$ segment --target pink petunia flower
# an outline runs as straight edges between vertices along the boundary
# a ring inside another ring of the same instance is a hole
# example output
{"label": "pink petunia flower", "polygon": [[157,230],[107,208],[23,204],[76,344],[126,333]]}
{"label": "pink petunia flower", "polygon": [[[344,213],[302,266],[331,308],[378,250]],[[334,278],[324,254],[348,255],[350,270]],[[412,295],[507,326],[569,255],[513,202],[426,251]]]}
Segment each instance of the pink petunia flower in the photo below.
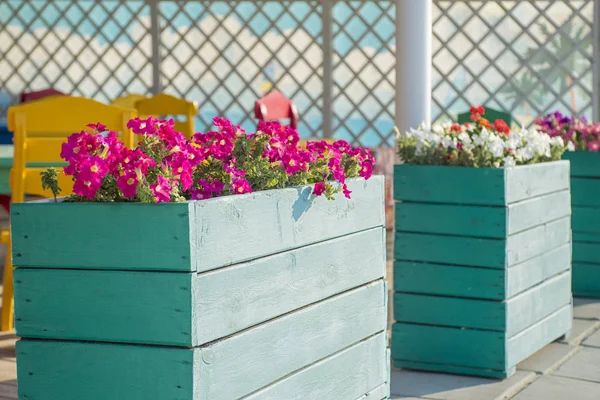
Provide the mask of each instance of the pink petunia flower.
{"label": "pink petunia flower", "polygon": [[130,172],[126,172],[117,179],[117,186],[121,191],[126,198],[133,198],[136,194],[139,181],[136,173],[132,171],[128,171]]}
{"label": "pink petunia flower", "polygon": [[150,186],[150,188],[154,195],[156,203],[169,202],[171,197],[172,186],[169,180],[163,176],[157,176],[157,183]]}
{"label": "pink petunia flower", "polygon": [[319,182],[314,185],[313,191],[312,193],[317,196],[321,196],[326,190],[326,186],[324,182]]}
{"label": "pink petunia flower", "polygon": [[236,194],[252,193],[252,189],[249,183],[246,179],[242,178],[233,178],[231,183],[230,188],[231,193]]}

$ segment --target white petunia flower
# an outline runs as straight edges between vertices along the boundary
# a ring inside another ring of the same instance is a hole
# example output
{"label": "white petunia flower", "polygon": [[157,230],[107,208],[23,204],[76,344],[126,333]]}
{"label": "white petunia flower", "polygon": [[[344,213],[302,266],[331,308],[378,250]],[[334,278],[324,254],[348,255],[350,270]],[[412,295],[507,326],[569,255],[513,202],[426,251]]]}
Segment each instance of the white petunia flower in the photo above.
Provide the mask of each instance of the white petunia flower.
{"label": "white petunia flower", "polygon": [[508,156],[503,159],[504,167],[506,168],[510,168],[516,166],[516,164],[515,160],[512,156]]}

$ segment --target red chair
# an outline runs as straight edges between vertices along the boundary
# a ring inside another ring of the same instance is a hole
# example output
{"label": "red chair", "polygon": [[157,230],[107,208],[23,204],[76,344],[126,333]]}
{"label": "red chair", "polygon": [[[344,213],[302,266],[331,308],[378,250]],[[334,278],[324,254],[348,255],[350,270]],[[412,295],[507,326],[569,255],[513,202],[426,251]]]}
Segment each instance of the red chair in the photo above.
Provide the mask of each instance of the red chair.
{"label": "red chair", "polygon": [[25,92],[21,93],[20,98],[20,103],[23,103],[38,100],[47,97],[60,95],[61,96],[65,96],[66,94],[52,88],[41,90],[42,91]]}
{"label": "red chair", "polygon": [[294,103],[277,90],[272,90],[271,92],[261,99],[255,102],[255,114],[256,118],[262,121],[275,121],[285,119],[289,119],[291,128],[297,129],[299,120],[298,111]]}

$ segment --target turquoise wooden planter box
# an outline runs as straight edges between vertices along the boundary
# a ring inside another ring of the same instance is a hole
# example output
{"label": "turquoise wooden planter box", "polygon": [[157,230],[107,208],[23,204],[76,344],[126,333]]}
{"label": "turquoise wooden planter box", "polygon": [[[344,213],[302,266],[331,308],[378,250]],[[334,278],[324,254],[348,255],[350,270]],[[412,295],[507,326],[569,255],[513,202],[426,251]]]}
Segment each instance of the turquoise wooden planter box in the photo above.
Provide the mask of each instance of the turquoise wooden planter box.
{"label": "turquoise wooden planter box", "polygon": [[573,240],[573,292],[575,296],[600,298],[600,154],[592,152],[580,151],[565,153],[564,158],[570,160],[571,166],[571,184],[573,213],[572,218]]}
{"label": "turquoise wooden planter box", "polygon": [[14,205],[11,211],[14,264],[16,329],[21,339],[17,344],[19,398],[41,400],[171,399],[175,400],[282,399],[387,399],[389,395],[389,355],[386,337],[387,320],[383,194],[383,178],[374,176],[370,181],[354,180],[349,183],[354,198],[330,201],[310,195],[312,187],[293,188],[179,204],[121,204],[32,202]]}
{"label": "turquoise wooden planter box", "polygon": [[398,367],[502,378],[512,375],[517,364],[556,339],[569,333],[572,324],[570,195],[569,184],[569,163],[564,161],[503,169],[400,165],[395,166],[396,222],[394,278],[394,323],[392,333],[392,357],[394,366]]}

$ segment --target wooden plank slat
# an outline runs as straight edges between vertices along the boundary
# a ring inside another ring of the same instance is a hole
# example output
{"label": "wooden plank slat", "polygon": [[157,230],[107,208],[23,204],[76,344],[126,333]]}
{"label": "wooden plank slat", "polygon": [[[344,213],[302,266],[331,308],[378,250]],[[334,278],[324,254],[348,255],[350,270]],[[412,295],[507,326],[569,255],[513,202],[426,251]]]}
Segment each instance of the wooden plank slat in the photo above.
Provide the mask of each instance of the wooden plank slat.
{"label": "wooden plank slat", "polygon": [[600,156],[598,153],[585,151],[577,151],[575,152],[567,152],[562,156],[563,160],[569,160],[571,165],[571,177],[600,177]]}
{"label": "wooden plank slat", "polygon": [[239,196],[229,196],[196,202],[195,220],[191,223],[197,230],[193,244],[198,261],[196,270],[200,272],[311,244],[379,226],[385,226],[384,206],[384,182],[382,176],[373,176],[370,180],[356,179],[348,180],[348,186],[352,193],[351,201],[338,195],[334,201],[312,195],[312,186],[274,190]]}
{"label": "wooden plank slat", "polygon": [[579,297],[585,297],[600,298],[600,264],[573,263],[573,277],[573,295]]}
{"label": "wooden plank slat", "polygon": [[[600,208],[600,179],[588,178],[583,178],[571,177],[572,206],[593,207]],[[600,172],[598,172],[598,176],[600,176]]]}
{"label": "wooden plank slat", "polygon": [[395,210],[395,227],[397,231],[433,234],[440,234],[490,238],[506,238],[506,208],[502,207],[472,206],[466,205],[436,204],[401,202],[397,202]]}
{"label": "wooden plank slat", "polygon": [[567,243],[552,250],[519,264],[514,265],[507,270],[506,298],[510,298],[542,282],[551,277],[559,274],[569,269],[571,265],[571,243]]}
{"label": "wooden plank slat", "polygon": [[577,232],[573,231],[572,234],[572,238],[573,242],[583,242],[600,243],[600,232],[596,233],[590,232]]}
{"label": "wooden plank slat", "polygon": [[458,328],[429,326],[416,324],[396,323],[392,327],[392,360],[397,361],[411,361],[438,364],[443,364],[500,371],[505,371],[505,335],[499,332],[479,330],[463,330]]}
{"label": "wooden plank slat", "polygon": [[383,280],[340,295],[233,336],[227,340],[218,341],[199,350],[196,357],[209,362],[197,371],[196,379],[199,384],[197,388],[199,397],[214,400],[222,400],[241,397],[262,388],[283,377],[379,332],[383,332],[387,327],[386,291]]}
{"label": "wooden plank slat", "polygon": [[544,282],[515,297],[502,302],[495,301],[411,294],[398,292],[394,294],[394,319],[399,322],[463,328],[482,329],[504,332],[510,337],[534,324],[567,304],[571,303],[572,296],[570,287],[571,273],[567,271]]}
{"label": "wooden plank slat", "polygon": [[450,265],[397,261],[394,265],[394,290],[401,292],[428,294],[434,294],[448,296],[501,300],[505,298],[505,271],[497,269],[465,267]]}
{"label": "wooden plank slat", "polygon": [[505,268],[505,241],[492,239],[423,234],[417,233],[396,232],[395,239],[395,247],[394,256],[398,260],[451,264],[501,269]]}
{"label": "wooden plank slat", "polygon": [[61,203],[39,202],[15,204],[12,208],[14,265],[18,267],[182,271],[206,271],[304,246],[368,229],[384,225],[384,198],[383,177],[375,176],[368,181],[353,179],[347,182],[353,194],[351,201],[339,195],[332,201],[311,195],[312,186],[265,191],[241,196],[228,196],[197,202],[160,204],[120,203]]}
{"label": "wooden plank slat", "polygon": [[507,238],[506,247],[506,262],[508,266],[512,266],[552,250],[571,241],[571,217],[566,217],[510,236]]}
{"label": "wooden plank slat", "polygon": [[504,169],[455,167],[422,165],[412,165],[405,164],[394,166],[394,196],[395,200],[435,203],[462,204],[489,205],[497,205],[501,206],[506,204],[504,194]]}
{"label": "wooden plank slat", "polygon": [[572,323],[572,303],[563,307],[539,322],[509,339],[507,343],[506,352],[506,360],[507,366],[514,366],[539,350],[547,344],[564,335],[571,331]]}
{"label": "wooden plank slat", "polygon": [[574,232],[591,234],[600,235],[600,208],[580,207],[573,207],[572,224],[572,228]]}
{"label": "wooden plank slat", "polygon": [[573,242],[573,263],[585,263],[600,264],[600,243],[577,242]]}
{"label": "wooden plank slat", "polygon": [[52,201],[13,204],[11,208],[13,264],[19,267],[91,269],[193,271],[193,262],[190,258],[191,250],[191,241],[188,217],[193,211],[192,203],[168,203],[159,205],[136,203],[56,203]]}
{"label": "wooden plank slat", "polygon": [[20,336],[33,338],[84,340],[188,346],[197,346],[221,338],[334,295],[357,287],[385,276],[385,230],[381,227],[210,272],[198,274],[127,271],[54,270],[17,268],[15,272],[16,328]]}
{"label": "wooden plank slat", "polygon": [[[80,399],[97,400],[111,398],[144,399],[153,398],[169,398],[222,400],[247,396],[319,361],[358,343],[367,343],[366,339],[379,333],[373,345],[369,345],[362,363],[342,362],[343,370],[337,372],[352,376],[353,371],[363,371],[360,376],[365,377],[364,371],[374,371],[367,374],[374,379],[355,379],[369,386],[349,398],[356,398],[387,381],[386,348],[385,331],[386,327],[385,288],[382,280],[337,296],[203,347],[191,349],[78,342],[25,340],[17,343],[18,363],[18,374],[24,378],[19,384],[20,396],[42,400],[58,399],[71,400]],[[323,388],[332,386],[328,383]]]}
{"label": "wooden plank slat", "polygon": [[[318,362],[272,385],[244,398],[244,400],[286,400],[363,399],[387,399],[389,395],[389,387],[384,382],[389,381],[389,362],[385,349],[386,343],[385,336],[383,333],[355,345],[339,353]],[[369,368],[365,368],[368,364]]]}
{"label": "wooden plank slat", "polygon": [[507,216],[508,234],[512,235],[552,221],[571,215],[571,196],[569,190],[562,190],[552,193],[543,195],[509,205],[507,209]]}
{"label": "wooden plank slat", "polygon": [[506,203],[509,204],[544,195],[564,190],[570,189],[570,173],[569,162],[565,161],[551,162],[527,165],[505,169],[505,189]]}

